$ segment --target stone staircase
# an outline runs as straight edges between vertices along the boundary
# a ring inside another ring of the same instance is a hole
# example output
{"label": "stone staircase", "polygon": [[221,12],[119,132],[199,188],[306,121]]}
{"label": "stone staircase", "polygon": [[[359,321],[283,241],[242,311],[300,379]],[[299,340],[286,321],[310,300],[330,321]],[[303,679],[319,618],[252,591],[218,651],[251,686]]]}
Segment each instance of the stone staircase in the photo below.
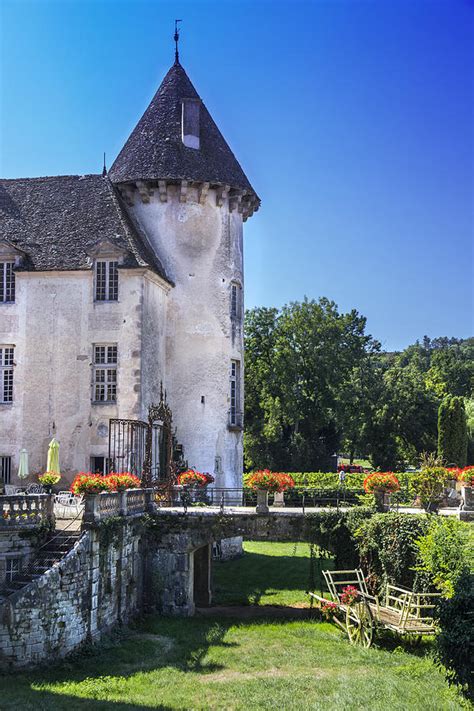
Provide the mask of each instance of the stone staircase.
{"label": "stone staircase", "polygon": [[25,569],[16,574],[12,580],[5,583],[5,586],[2,592],[5,598],[23,588],[34,580],[40,577],[50,568],[57,563],[70,551],[81,536],[83,532],[74,530],[70,531],[64,530],[53,532],[48,541],[39,548],[28,564]]}

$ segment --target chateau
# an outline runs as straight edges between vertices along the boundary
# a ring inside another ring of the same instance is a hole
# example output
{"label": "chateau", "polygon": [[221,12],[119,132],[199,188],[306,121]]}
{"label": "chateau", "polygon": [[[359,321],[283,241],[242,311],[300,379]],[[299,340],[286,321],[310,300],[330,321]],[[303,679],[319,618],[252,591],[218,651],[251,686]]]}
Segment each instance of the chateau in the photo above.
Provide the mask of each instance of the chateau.
{"label": "chateau", "polygon": [[[188,465],[215,474],[216,486],[241,486],[243,451],[243,222],[257,210],[261,202],[177,58],[109,171],[99,175],[41,177],[0,181],[0,475],[4,483],[16,484],[20,449],[28,451],[30,473],[45,470],[48,444],[53,436],[59,440],[61,469],[66,481],[80,470],[104,471],[120,464],[109,460],[110,419],[146,421],[149,406],[160,401],[161,384],[166,391],[177,439],[183,446]],[[137,452],[129,451],[129,468]],[[159,477],[159,464],[154,464],[154,474]]]}

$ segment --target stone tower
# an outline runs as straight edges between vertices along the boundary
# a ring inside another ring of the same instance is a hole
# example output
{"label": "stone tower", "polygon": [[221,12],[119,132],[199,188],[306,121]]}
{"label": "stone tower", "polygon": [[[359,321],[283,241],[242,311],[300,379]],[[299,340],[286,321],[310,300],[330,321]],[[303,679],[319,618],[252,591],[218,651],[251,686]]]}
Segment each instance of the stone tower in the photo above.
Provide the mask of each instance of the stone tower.
{"label": "stone tower", "polygon": [[[168,294],[166,313],[166,364],[156,361],[156,378],[165,382],[179,441],[183,443],[189,466],[216,474],[216,486],[237,487],[241,485],[243,454],[243,239],[243,222],[259,208],[260,200],[181,65],[176,61],[167,74],[152,101],[128,139],[109,172],[109,176],[124,198],[130,217],[160,260],[173,287]],[[146,337],[146,319],[142,326]]]}

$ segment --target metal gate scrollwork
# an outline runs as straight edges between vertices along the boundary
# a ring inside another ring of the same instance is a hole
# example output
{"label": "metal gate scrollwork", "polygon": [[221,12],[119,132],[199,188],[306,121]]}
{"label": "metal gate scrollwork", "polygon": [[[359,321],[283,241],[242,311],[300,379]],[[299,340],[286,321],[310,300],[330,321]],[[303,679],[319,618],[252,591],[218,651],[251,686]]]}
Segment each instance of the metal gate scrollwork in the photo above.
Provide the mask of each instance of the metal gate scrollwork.
{"label": "metal gate scrollwork", "polygon": [[109,420],[109,460],[114,471],[119,472],[128,471],[140,477],[143,487],[170,486],[174,483],[177,473],[182,467],[184,463],[181,446],[176,444],[172,429],[172,412],[167,402],[166,393],[161,385],[160,403],[149,407],[147,421],[116,419]]}

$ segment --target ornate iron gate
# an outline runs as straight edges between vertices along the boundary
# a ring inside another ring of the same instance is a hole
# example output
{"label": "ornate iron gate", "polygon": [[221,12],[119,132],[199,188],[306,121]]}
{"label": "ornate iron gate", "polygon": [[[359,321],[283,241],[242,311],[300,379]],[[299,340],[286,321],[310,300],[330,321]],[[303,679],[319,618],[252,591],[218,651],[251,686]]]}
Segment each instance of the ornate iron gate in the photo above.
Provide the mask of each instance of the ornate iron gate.
{"label": "ornate iron gate", "polygon": [[152,405],[149,409],[147,421],[120,419],[109,419],[109,455],[110,465],[113,471],[120,472],[128,471],[138,476],[142,481],[143,486],[155,486],[171,480],[174,474],[173,453],[172,414],[162,390],[160,404]]}

